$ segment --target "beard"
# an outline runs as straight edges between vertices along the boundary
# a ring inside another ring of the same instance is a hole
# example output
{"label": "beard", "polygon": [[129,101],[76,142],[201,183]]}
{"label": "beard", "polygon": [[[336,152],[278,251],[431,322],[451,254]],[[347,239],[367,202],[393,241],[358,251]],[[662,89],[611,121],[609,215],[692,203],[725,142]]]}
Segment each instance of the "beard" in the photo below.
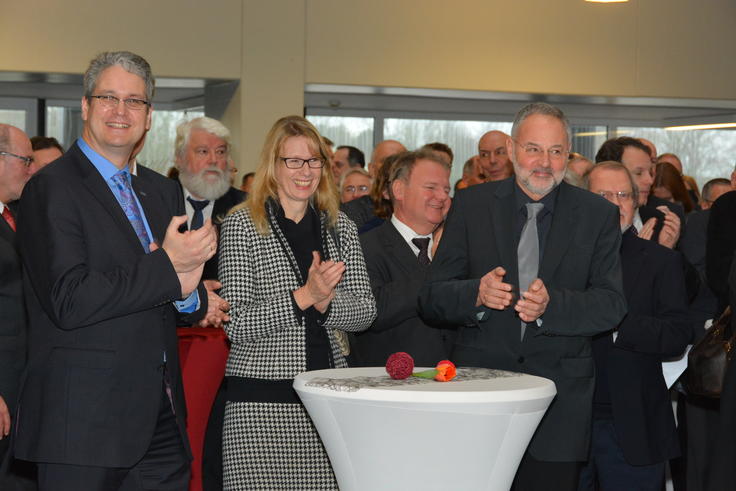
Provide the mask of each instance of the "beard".
{"label": "beard", "polygon": [[[525,188],[533,194],[540,196],[545,196],[560,183],[562,179],[562,175],[556,175],[552,170],[548,169],[540,168],[532,170],[527,176],[523,177],[523,170],[514,165],[516,174],[523,186]],[[532,177],[534,172],[542,172],[548,174],[552,178],[542,185],[537,185],[532,183]]]}
{"label": "beard", "polygon": [[[215,166],[211,166],[203,169],[197,173],[193,174],[182,168],[180,172],[179,178],[183,186],[193,195],[199,198],[214,201],[221,197],[229,190],[230,186],[229,176],[227,172]],[[218,176],[205,175],[210,172],[216,172]]]}

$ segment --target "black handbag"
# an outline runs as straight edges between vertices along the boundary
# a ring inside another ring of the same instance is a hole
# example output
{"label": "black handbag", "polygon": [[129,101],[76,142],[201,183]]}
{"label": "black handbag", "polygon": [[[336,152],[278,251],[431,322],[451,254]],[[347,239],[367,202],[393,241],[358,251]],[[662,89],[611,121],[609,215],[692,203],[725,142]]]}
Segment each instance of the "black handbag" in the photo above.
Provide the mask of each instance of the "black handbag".
{"label": "black handbag", "polygon": [[685,387],[688,393],[703,397],[720,398],[727,366],[733,355],[734,335],[731,325],[731,308],[727,307],[723,314],[718,318],[700,341],[694,345],[688,356],[688,366],[685,378]]}

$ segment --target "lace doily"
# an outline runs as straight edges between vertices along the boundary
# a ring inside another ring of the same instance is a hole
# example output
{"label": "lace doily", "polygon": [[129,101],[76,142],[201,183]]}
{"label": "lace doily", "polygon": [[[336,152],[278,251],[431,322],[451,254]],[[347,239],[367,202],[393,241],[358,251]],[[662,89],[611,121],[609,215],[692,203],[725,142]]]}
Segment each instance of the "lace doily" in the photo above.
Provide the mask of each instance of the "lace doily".
{"label": "lace doily", "polygon": [[485,380],[499,378],[517,377],[524,374],[502,370],[483,368],[458,368],[456,377],[448,382],[438,382],[431,379],[425,379],[411,376],[406,379],[400,380],[391,379],[387,374],[379,376],[362,376],[346,378],[338,378],[316,377],[305,383],[306,386],[322,388],[344,392],[355,392],[362,388],[400,387],[400,386],[445,383],[449,384],[458,382],[474,380]]}

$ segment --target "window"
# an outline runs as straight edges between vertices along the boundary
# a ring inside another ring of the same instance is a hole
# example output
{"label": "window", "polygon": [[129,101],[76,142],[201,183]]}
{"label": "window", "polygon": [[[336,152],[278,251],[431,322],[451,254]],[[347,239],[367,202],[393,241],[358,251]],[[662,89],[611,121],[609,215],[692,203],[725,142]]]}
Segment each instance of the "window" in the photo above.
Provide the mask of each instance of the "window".
{"label": "window", "polygon": [[736,155],[736,131],[726,130],[708,130],[668,131],[662,128],[628,127],[618,127],[616,131],[617,136],[630,136],[646,138],[654,143],[659,154],[668,153],[674,153],[679,157],[683,165],[684,174],[691,176],[696,180],[700,189],[709,180],[717,177],[730,178],[731,173],[734,169],[734,155]]}
{"label": "window", "polygon": [[334,116],[328,116],[308,115],[307,119],[317,128],[321,135],[328,138],[334,142],[335,148],[339,146],[346,145],[353,146],[359,149],[365,154],[366,164],[368,163],[373,146],[374,130],[374,118]]}

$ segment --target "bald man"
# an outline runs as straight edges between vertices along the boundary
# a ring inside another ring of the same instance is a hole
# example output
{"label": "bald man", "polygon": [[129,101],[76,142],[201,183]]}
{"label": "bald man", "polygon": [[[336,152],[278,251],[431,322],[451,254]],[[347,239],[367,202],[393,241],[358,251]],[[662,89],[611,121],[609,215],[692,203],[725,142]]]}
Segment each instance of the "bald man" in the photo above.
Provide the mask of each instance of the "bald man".
{"label": "bald man", "polygon": [[376,177],[386,157],[406,151],[405,146],[396,140],[385,140],[378,143],[373,150],[371,157],[371,160],[368,166],[368,170],[372,178]]}
{"label": "bald man", "polygon": [[480,138],[478,145],[479,163],[488,181],[497,181],[505,179],[513,175],[513,166],[506,150],[506,142],[509,137],[508,135],[500,131],[493,130],[486,133]]}
{"label": "bald man", "polygon": [[[21,375],[25,362],[27,321],[22,284],[22,265],[16,237],[17,202],[27,182],[36,169],[34,162],[32,146],[28,136],[18,128],[0,123],[0,310],[3,320],[0,324],[0,369],[0,463],[4,460],[9,446],[11,425],[16,425],[15,411]],[[0,489],[21,489],[21,483],[27,483],[25,478],[18,475],[14,464],[12,471],[0,466]]]}

